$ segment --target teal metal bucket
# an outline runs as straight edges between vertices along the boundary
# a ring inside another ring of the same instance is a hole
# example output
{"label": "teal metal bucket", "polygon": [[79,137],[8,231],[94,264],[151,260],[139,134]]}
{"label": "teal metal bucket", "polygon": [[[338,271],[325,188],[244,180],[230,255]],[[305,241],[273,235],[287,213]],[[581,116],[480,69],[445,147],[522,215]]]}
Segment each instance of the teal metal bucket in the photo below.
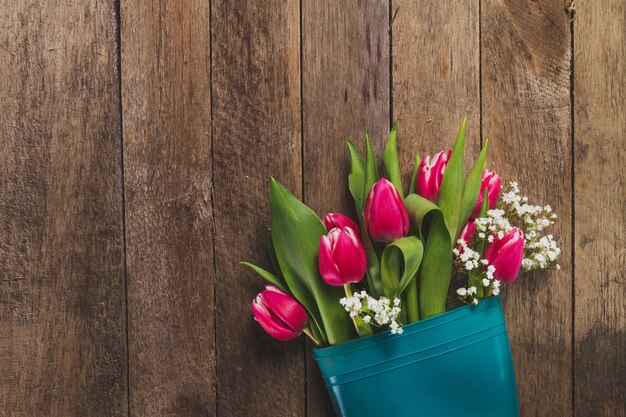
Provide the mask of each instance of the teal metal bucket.
{"label": "teal metal bucket", "polygon": [[518,417],[518,405],[514,370],[500,297],[491,297],[474,306],[465,306],[403,327],[405,333],[392,336],[389,331],[373,336],[359,338],[337,345],[313,351],[338,416],[353,417]]}

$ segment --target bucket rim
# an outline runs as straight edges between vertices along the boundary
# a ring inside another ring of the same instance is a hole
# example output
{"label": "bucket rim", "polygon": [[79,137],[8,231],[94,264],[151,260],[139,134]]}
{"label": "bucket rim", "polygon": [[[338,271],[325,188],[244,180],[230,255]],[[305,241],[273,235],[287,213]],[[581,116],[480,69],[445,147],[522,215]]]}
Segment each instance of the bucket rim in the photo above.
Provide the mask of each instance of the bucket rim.
{"label": "bucket rim", "polygon": [[316,359],[336,355],[341,355],[382,343],[386,343],[395,340],[440,326],[460,318],[465,317],[473,313],[483,311],[488,309],[501,307],[501,300],[500,296],[493,296],[485,300],[483,300],[477,305],[465,305],[425,319],[403,326],[403,334],[391,334],[390,330],[385,331],[376,335],[359,337],[334,345],[321,348],[313,348],[313,354]]}

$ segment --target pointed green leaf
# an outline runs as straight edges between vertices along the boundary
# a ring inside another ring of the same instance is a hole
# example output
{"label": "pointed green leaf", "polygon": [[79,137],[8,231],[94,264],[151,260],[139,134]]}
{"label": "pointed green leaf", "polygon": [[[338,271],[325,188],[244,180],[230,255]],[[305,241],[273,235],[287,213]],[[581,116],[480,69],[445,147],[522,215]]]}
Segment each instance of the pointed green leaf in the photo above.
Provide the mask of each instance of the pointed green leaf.
{"label": "pointed green leaf", "polygon": [[454,241],[457,235],[460,222],[461,222],[461,204],[465,183],[464,154],[464,146],[466,130],[466,119],[464,119],[459,131],[450,159],[448,163],[443,177],[439,196],[438,205],[443,212],[445,221],[450,233],[450,240]]}
{"label": "pointed green leaf", "polygon": [[430,214],[430,225],[427,238],[424,249],[424,258],[421,266],[419,288],[420,312],[421,318],[427,318],[445,312],[446,301],[451,279],[452,265],[453,260],[451,247],[452,247],[450,235],[448,230],[442,212],[435,211]]}
{"label": "pointed green leaf", "polygon": [[297,199],[284,187],[272,178],[270,190],[271,223],[272,237],[278,262],[287,284],[292,294],[300,301],[320,325],[321,329],[326,335],[329,344],[340,343],[354,337],[355,333],[351,320],[339,303],[339,299],[343,297],[342,288],[330,286],[324,283],[319,274],[318,263],[319,242],[322,235],[326,233],[324,225],[313,211]]}
{"label": "pointed green leaf", "polygon": [[488,146],[488,141],[486,140],[484,145],[476,160],[465,185],[461,206],[461,216],[458,230],[460,230],[469,218],[477,203],[482,181],[482,174],[486,165],[486,158]]}
{"label": "pointed green leaf", "polygon": [[354,200],[357,213],[362,213],[363,209],[364,201],[365,175],[365,165],[362,156],[350,141],[347,141],[350,154],[351,165],[351,171],[348,178],[349,188]]}
{"label": "pointed green leaf", "polygon": [[371,144],[368,136],[366,134],[366,150],[365,173],[364,190],[363,197],[365,202],[371,188],[379,179],[377,169],[376,155]]}
{"label": "pointed green leaf", "polygon": [[402,197],[404,196],[398,159],[397,142],[397,125],[394,123],[390,132],[383,156],[384,165],[389,181],[395,186]]}
{"label": "pointed green leaf", "polygon": [[[474,286],[477,288],[476,298],[482,299],[484,294],[484,288],[482,284],[482,271],[479,269],[475,269],[469,273],[468,284],[469,287]],[[484,189],[483,200],[481,207],[480,213],[480,217],[484,217],[489,209],[488,206],[488,190]],[[481,259],[485,248],[485,240],[481,239],[478,245],[474,249],[481,255]]]}
{"label": "pointed green leaf", "polygon": [[267,281],[271,284],[286,292],[290,292],[286,282],[270,272],[258,266],[248,262],[240,262],[240,264],[244,265],[250,268]]}
{"label": "pointed green leaf", "polygon": [[417,175],[420,163],[421,163],[421,159],[419,153],[416,153],[415,158],[415,160],[413,170],[411,175],[411,179],[409,191],[409,194],[416,193],[416,183]]}
{"label": "pointed green leaf", "polygon": [[387,297],[397,297],[401,295],[414,278],[422,260],[423,250],[422,242],[416,236],[409,236],[397,240],[387,246],[383,252],[381,260],[381,275],[384,289]]}

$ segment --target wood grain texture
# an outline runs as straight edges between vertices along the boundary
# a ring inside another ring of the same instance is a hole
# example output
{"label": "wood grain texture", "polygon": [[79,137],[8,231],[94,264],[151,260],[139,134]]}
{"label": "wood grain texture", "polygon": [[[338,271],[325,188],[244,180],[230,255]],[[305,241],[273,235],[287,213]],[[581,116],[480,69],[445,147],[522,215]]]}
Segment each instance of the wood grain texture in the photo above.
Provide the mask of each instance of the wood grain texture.
{"label": "wood grain texture", "polygon": [[130,417],[155,416],[199,416],[215,415],[215,348],[212,217],[212,165],[210,95],[210,21],[207,1],[196,0],[183,2],[156,1],[152,2],[123,1],[121,11],[122,65],[122,87],[127,244],[130,387]]}
{"label": "wood grain texture", "polygon": [[516,0],[483,0],[481,6],[483,132],[490,140],[489,165],[507,180],[517,180],[523,194],[538,204],[550,204],[560,218],[552,231],[561,246],[561,271],[525,275],[516,281],[514,286],[503,290],[507,322],[516,369],[521,416],[570,415],[572,402],[571,333],[572,294],[571,241],[571,125],[570,102],[570,34],[569,17],[561,0],[520,1]]}
{"label": "wood grain texture", "polygon": [[273,176],[297,196],[301,196],[300,46],[299,3],[295,1],[242,2],[230,0],[216,0],[212,6],[213,117],[216,242],[216,271],[218,390],[218,416],[223,417],[260,416],[284,417],[304,415],[305,385],[303,338],[286,343],[271,339],[252,318],[250,304],[254,297],[264,286],[263,279],[237,263],[246,260],[268,267],[267,249],[268,227],[270,222],[268,201],[269,175]]}
{"label": "wood grain texture", "polygon": [[50,2],[1,0],[0,5],[0,127],[1,142],[0,151],[0,416],[127,416],[126,352],[120,122],[119,116],[115,1]]}
{"label": "wood grain texture", "polygon": [[[392,14],[395,18],[392,25],[393,99],[393,117],[398,121],[398,145],[401,167],[405,174],[404,188],[408,190],[416,152],[422,156],[431,155],[444,149],[451,149],[463,118],[467,116],[466,165],[468,172],[480,149],[480,90],[479,5],[477,1],[467,0],[452,2],[432,0],[394,0],[392,4]],[[456,288],[465,285],[464,277],[459,274],[452,280],[451,287]],[[448,298],[448,309],[460,306],[452,290]]]}
{"label": "wood grain texture", "polygon": [[575,253],[575,405],[575,416],[626,417],[626,276],[624,270],[626,261],[624,232],[626,228],[625,192],[626,168],[625,153],[626,115],[626,5],[623,1],[576,1],[574,28],[574,125],[575,139],[574,145],[575,235],[574,247]]}
{"label": "wood grain texture", "polygon": [[[302,2],[302,42],[304,181],[304,200],[321,216],[328,212],[341,212],[356,218],[353,202],[348,191],[349,157],[346,139],[351,138],[357,147],[363,150],[363,137],[368,133],[380,158],[389,127],[389,62],[388,1],[360,1],[338,2],[327,0],[315,2]],[[334,415],[327,391],[319,375],[319,370],[312,356],[307,355],[307,417],[322,417]]]}
{"label": "wood grain texture", "polygon": [[480,148],[480,127],[479,12],[478,1],[468,0],[452,2],[432,0],[393,0],[392,5],[392,14],[395,18],[392,27],[393,41],[392,45],[393,79],[393,117],[398,121],[399,152],[402,166],[405,171],[411,172],[416,151],[422,155],[433,154],[443,149],[451,149],[463,117],[468,117],[467,144],[467,161],[473,161]]}

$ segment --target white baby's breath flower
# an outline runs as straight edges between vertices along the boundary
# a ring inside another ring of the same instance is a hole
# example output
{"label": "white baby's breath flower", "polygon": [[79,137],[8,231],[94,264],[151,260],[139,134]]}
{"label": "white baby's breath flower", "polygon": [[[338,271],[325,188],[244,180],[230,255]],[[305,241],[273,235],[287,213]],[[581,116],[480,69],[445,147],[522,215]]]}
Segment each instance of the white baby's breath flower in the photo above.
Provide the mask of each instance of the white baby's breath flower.
{"label": "white baby's breath flower", "polygon": [[372,297],[364,291],[354,293],[351,297],[340,298],[339,302],[349,314],[351,318],[361,317],[364,322],[372,325],[378,327],[389,325],[393,333],[402,333],[402,328],[398,318],[401,312],[400,304],[401,302],[399,298],[394,298],[392,307],[392,301],[385,297],[380,297],[378,300]]}

